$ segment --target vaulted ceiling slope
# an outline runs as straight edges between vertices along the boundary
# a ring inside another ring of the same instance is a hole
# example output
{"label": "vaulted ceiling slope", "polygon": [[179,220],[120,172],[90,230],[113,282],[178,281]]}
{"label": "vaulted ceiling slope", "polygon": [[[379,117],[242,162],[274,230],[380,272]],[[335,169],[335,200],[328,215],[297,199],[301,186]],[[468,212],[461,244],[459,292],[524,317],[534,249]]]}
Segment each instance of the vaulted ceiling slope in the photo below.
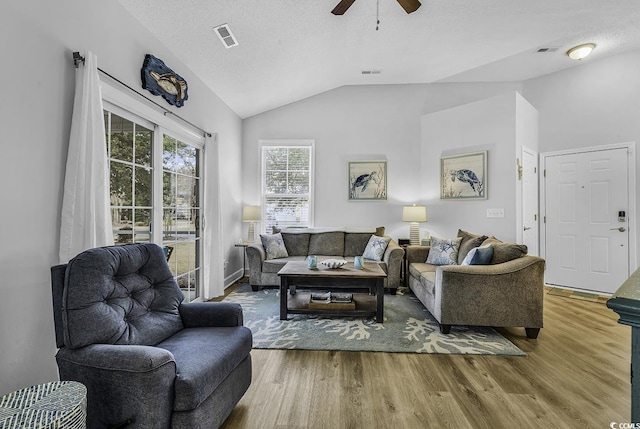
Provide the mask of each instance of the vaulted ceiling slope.
{"label": "vaulted ceiling slope", "polygon": [[[582,63],[640,48],[640,0],[424,0],[418,10],[408,15],[395,0],[356,0],[343,17],[330,14],[339,0],[119,0],[121,4],[175,54],[241,117],[245,118],[343,85],[416,83],[521,81],[579,65],[564,54],[571,46],[586,42],[597,43],[597,49]],[[214,26],[227,23],[240,44],[227,50],[213,31]],[[363,74],[362,70],[377,70],[380,74]],[[540,54],[539,48],[553,48]]]}

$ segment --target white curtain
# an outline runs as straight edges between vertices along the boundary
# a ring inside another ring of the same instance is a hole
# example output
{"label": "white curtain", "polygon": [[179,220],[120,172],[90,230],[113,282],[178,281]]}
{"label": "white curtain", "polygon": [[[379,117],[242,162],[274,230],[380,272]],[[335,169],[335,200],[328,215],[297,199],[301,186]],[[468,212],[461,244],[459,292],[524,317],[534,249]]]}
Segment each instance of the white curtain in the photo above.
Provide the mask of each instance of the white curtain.
{"label": "white curtain", "polygon": [[206,136],[204,155],[206,168],[205,169],[206,175],[204,189],[204,216],[203,247],[203,277],[204,281],[203,294],[204,301],[224,294],[224,262],[222,229],[222,219],[220,197],[220,161],[217,140],[210,136]]}
{"label": "white curtain", "polygon": [[113,244],[109,194],[109,181],[102,99],[97,64],[97,57],[90,52],[86,52],[84,66],[80,65],[76,70],[75,95],[67,159],[61,220],[59,262],[64,264],[81,252],[90,248]]}

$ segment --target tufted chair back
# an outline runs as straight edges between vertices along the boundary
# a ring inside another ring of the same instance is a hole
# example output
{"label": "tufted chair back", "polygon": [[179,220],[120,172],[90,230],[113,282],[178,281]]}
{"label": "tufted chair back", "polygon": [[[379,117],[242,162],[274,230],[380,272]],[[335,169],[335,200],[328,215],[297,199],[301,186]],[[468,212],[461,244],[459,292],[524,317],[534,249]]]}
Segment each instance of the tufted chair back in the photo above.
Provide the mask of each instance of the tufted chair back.
{"label": "tufted chair back", "polygon": [[183,329],[179,309],[183,296],[169,268],[163,250],[158,246],[149,242],[91,249],[79,254],[66,265],[56,267],[60,273],[64,269],[64,283],[61,296],[54,293],[54,307],[59,307],[56,322],[58,342],[69,348],[78,348],[91,344],[155,345]]}

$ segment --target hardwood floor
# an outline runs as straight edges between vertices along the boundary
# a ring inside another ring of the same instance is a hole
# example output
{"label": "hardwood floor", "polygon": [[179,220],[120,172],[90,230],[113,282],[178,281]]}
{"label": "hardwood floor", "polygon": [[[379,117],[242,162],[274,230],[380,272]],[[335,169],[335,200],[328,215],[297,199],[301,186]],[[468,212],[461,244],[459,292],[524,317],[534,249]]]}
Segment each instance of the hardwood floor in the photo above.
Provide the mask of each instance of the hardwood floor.
{"label": "hardwood floor", "polygon": [[398,354],[384,353],[265,350],[252,350],[253,366],[252,385],[222,428],[508,428],[609,428],[611,422],[630,422],[630,328],[617,323],[617,315],[603,304],[545,294],[545,324],[537,340],[527,340],[522,327],[498,330],[527,353],[526,357]]}

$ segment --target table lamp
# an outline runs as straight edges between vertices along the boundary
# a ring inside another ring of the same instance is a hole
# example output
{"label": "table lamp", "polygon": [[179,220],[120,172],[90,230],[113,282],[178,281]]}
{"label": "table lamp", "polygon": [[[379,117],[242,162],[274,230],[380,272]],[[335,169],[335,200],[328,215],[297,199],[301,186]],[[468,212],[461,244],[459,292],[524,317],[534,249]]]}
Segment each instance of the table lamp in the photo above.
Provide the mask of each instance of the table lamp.
{"label": "table lamp", "polygon": [[249,222],[248,235],[247,242],[255,242],[255,222],[261,220],[261,210],[260,206],[243,206],[242,219],[243,222]]}
{"label": "table lamp", "polygon": [[425,206],[419,206],[413,205],[411,206],[403,206],[402,221],[410,222],[410,245],[420,245],[419,234],[419,222],[427,222],[427,214]]}

